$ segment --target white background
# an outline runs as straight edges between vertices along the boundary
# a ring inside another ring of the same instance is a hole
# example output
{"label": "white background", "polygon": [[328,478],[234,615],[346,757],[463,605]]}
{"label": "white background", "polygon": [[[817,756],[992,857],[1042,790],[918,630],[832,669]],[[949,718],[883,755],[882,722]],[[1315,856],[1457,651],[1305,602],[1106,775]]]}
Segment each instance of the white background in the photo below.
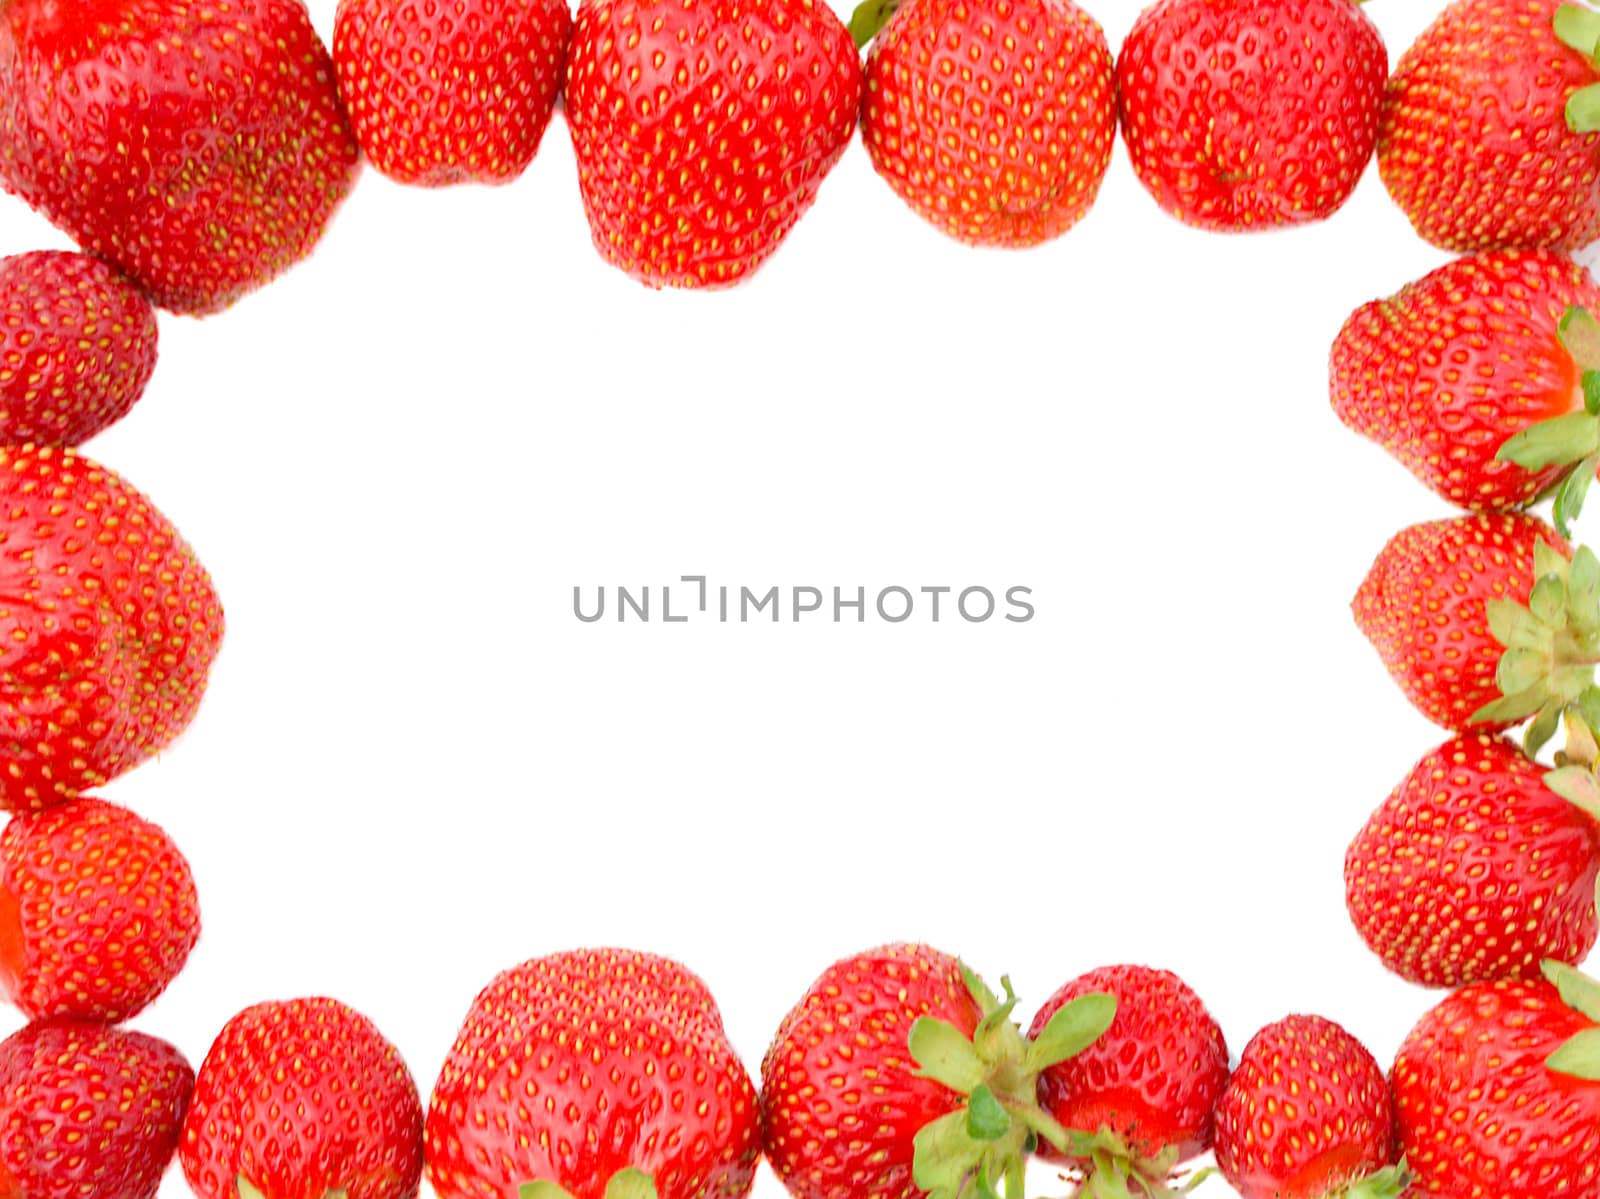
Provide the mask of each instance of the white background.
{"label": "white background", "polygon": [[[1415,760],[1445,737],[1410,709],[1350,620],[1347,601],[1389,534],[1447,510],[1387,456],[1342,428],[1326,402],[1326,350],[1348,311],[1447,260],[1416,239],[1370,169],[1352,203],[1322,227],[1248,238],[1196,233],[1163,215],[1137,184],[1120,143],[1097,207],[1067,236],[1034,252],[975,252],[926,227],[876,177],[858,139],[778,255],[749,284],[721,294],[652,293],[603,263],[590,246],[565,127],[558,116],[531,171],[504,189],[406,190],[368,170],[313,259],[217,318],[161,320],[161,362],[141,406],[87,449],[156,499],[211,569],[227,609],[228,636],[201,714],[179,745],[102,792],[165,825],[193,861],[207,930],[184,975],[137,1023],[200,1059],[228,1016],[262,998],[330,993],[368,1013],[405,1052],[425,1096],[472,997],[500,968],[559,948],[616,943],[679,957],[708,980],[752,1072],[783,1013],[832,959],[892,939],[924,939],[1016,984],[1025,1016],[1063,981],[1097,965],[1133,959],[1178,970],[1221,1020],[1235,1055],[1259,1025],[1294,1010],[1340,1019],[1387,1061],[1431,997],[1385,974],[1347,924],[1340,871],[1346,843]],[[736,587],[1031,586],[1033,622],[579,624],[571,589],[670,583],[689,573]],[[68,244],[9,198],[0,207],[0,253]],[[1437,8],[1373,5],[1394,61]],[[1105,0],[1095,12],[1118,46],[1139,6]],[[764,1168],[757,1199],[783,1194]],[[326,39],[333,6],[313,12]],[[162,1196],[187,1193],[175,1170]]]}

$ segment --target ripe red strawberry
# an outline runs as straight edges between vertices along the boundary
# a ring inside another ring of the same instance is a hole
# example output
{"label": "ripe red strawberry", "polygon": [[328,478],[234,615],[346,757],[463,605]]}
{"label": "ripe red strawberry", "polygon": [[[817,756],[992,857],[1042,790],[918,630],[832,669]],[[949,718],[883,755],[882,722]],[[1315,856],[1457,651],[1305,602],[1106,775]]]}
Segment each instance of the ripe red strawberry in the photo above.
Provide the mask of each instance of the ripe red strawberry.
{"label": "ripe red strawberry", "polygon": [[323,1199],[336,1191],[351,1199],[413,1199],[418,1194],[422,1163],[422,1115],[417,1089],[400,1054],[367,1018],[331,998],[312,998],[262,1003],[242,1011],[225,1025],[201,1066],[182,1133],[180,1160],[190,1187],[199,1199]]}
{"label": "ripe red strawberry", "polygon": [[97,1024],[51,1019],[30,1025],[0,1043],[0,1196],[25,1199],[155,1199],[162,1176],[173,1158],[195,1074],[178,1049],[153,1037]]}
{"label": "ripe red strawberry", "polygon": [[0,834],[0,990],[30,1018],[59,1015],[115,1023],[128,1019],[156,998],[182,968],[201,931],[198,901],[188,863],[162,829],[115,805],[87,797],[39,813],[15,817]]}
{"label": "ripe red strawberry", "polygon": [[717,286],[736,283],[769,256],[814,199],[821,181],[844,151],[856,122],[861,92],[860,62],[849,35],[824,0],[583,0],[576,21],[566,69],[565,105],[578,166],[580,187],[595,246],[608,261],[650,286]]}
{"label": "ripe red strawberry", "polygon": [[1353,0],[1305,0],[1291,5],[1272,0],[1160,0],[1142,12],[1118,54],[1117,79],[1121,127],[1137,176],[1162,208],[1187,223],[1211,230],[1246,231],[1321,220],[1335,212],[1351,195],[1373,152],[1387,63],[1386,49],[1376,28]]}
{"label": "ripe red strawberry", "polygon": [[1345,857],[1346,901],[1357,931],[1391,971],[1424,986],[1452,987],[1510,977],[1537,978],[1543,958],[1579,962],[1596,942],[1595,886],[1600,866],[1600,803],[1592,814],[1557,794],[1543,781],[1545,771],[1504,738],[1480,734],[1454,738],[1423,757],[1356,836]]}
{"label": "ripe red strawberry", "polygon": [[1116,1003],[1104,994],[1085,995],[1025,1040],[1011,1018],[1016,1002],[1008,984],[1003,1002],[954,958],[924,946],[896,944],[869,951],[832,964],[784,1019],[763,1062],[763,1109],[769,1162],[794,1199],[959,1199],[963,1196],[1020,1193],[1028,1153],[1039,1140],[1066,1146],[1069,1134],[1039,1108],[1035,1093],[1039,1072],[1083,1050],[1110,1024]]}
{"label": "ripe red strawberry", "polygon": [[157,322],[153,308],[139,291],[108,264],[81,254],[43,251],[0,259],[0,442],[75,445],[91,437],[125,415],[141,395],[153,371],[157,353]]}
{"label": "ripe red strawberry", "polygon": [[1549,972],[1561,982],[1509,980],[1477,985],[1456,992],[1425,1014],[1403,1043],[1391,1074],[1400,1149],[1415,1177],[1408,1195],[1456,1199],[1474,1195],[1502,1199],[1597,1199],[1600,1195],[1600,1061],[1595,1052],[1600,1005],[1596,984],[1568,968]]}
{"label": "ripe red strawberry", "polygon": [[1584,9],[1555,0],[1454,0],[1402,57],[1388,83],[1381,113],[1377,155],[1380,173],[1392,197],[1424,239],[1450,251],[1541,247],[1577,249],[1600,237],[1600,143],[1593,131],[1600,127],[1600,98],[1593,89],[1599,78],[1593,60],[1600,33],[1600,18]]}
{"label": "ripe red strawberry", "polygon": [[[896,9],[869,52],[862,118],[863,139],[877,171],[915,212],[952,237],[974,245],[1028,247],[1058,236],[1073,226],[1092,207],[1109,164],[1116,124],[1112,57],[1099,24],[1070,0],[909,0]],[[851,27],[860,43],[876,34],[883,7],[868,3]]]}
{"label": "ripe red strawberry", "polygon": [[438,1199],[531,1195],[536,1199],[565,1195],[581,1199],[652,1193],[662,1199],[729,1199],[749,1193],[760,1154],[759,1111],[755,1089],[724,1033],[719,1012],[704,983],[678,963],[657,956],[613,949],[571,951],[531,960],[501,974],[475,999],[434,1088],[426,1124],[427,1174]]}
{"label": "ripe red strawberry", "polygon": [[[1221,1030],[1197,995],[1171,972],[1135,965],[1099,968],[1065,984],[1042,1006],[1032,1025],[1035,1033],[1064,1005],[1090,992],[1116,996],[1116,1016],[1106,1033],[1084,1052],[1044,1072],[1038,1083],[1039,1101],[1058,1123],[1077,1132],[1069,1159],[1091,1176],[1134,1177],[1143,1182],[1142,1195],[1161,1196],[1174,1167],[1211,1147],[1213,1132],[1213,1110],[1228,1076],[1228,1051]],[[1043,1155],[1057,1161],[1065,1156],[1047,1147]]]}
{"label": "ripe red strawberry", "polygon": [[300,0],[73,0],[8,0],[0,12],[0,181],[72,236],[84,249],[116,263],[162,307],[198,314],[218,310],[308,254],[352,182],[359,151],[336,94],[331,63]]}
{"label": "ripe red strawberry", "polygon": [[361,147],[378,171],[402,183],[437,187],[461,182],[506,183],[522,173],[536,153],[560,91],[571,19],[565,0],[339,0],[332,49],[339,89]]}
{"label": "ripe red strawberry", "polygon": [[1261,1029],[1247,1045],[1215,1108],[1215,1149],[1218,1168],[1243,1199],[1334,1199],[1359,1182],[1363,1199],[1390,1199],[1404,1191],[1404,1171],[1395,1168],[1392,1104],[1382,1068],[1363,1044],[1337,1024],[1315,1015],[1293,1015]]}
{"label": "ripe red strawberry", "polygon": [[[1555,728],[1562,706],[1589,684],[1593,672],[1554,644],[1569,611],[1576,626],[1600,624],[1600,613],[1583,611],[1595,601],[1585,586],[1569,600],[1558,572],[1565,569],[1567,546],[1552,529],[1534,517],[1511,513],[1464,516],[1410,526],[1394,536],[1379,554],[1351,604],[1356,621],[1408,698],[1427,718],[1453,731],[1494,731],[1539,712],[1544,740]],[[1562,602],[1542,617],[1516,608],[1529,602],[1536,581],[1556,573]],[[1517,639],[1524,652],[1506,658],[1507,669],[1500,669],[1508,638]],[[1539,541],[1554,551],[1535,553]]]}
{"label": "ripe red strawberry", "polygon": [[112,473],[70,450],[0,445],[0,806],[13,811],[38,810],[73,797],[130,769],[174,740],[196,712],[223,630],[222,612],[208,576],[167,519],[142,495]]}
{"label": "ripe red strawberry", "polygon": [[1334,342],[1329,365],[1332,407],[1347,426],[1379,443],[1435,493],[1461,507],[1485,512],[1523,506],[1555,484],[1577,454],[1530,470],[1496,455],[1509,438],[1542,422],[1584,409],[1582,375],[1600,363],[1579,362],[1563,340],[1563,319],[1573,305],[1600,311],[1600,291],[1586,270],[1566,256],[1543,250],[1488,252],[1459,259],[1410,284],[1391,297],[1365,304],[1350,316]]}

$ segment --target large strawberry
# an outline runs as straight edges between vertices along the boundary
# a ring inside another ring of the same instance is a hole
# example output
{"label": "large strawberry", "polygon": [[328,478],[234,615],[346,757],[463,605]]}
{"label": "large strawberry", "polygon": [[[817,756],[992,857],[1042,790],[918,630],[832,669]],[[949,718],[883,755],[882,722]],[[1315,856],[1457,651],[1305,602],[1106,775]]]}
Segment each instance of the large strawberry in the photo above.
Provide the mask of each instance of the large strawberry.
{"label": "large strawberry", "polygon": [[1546,980],[1505,980],[1473,986],[1454,993],[1424,1015],[1402,1044],[1391,1074],[1401,1152],[1415,1175],[1409,1195],[1454,1199],[1476,1196],[1497,1199],[1598,1199],[1600,1191],[1600,986],[1568,967],[1552,964]]}
{"label": "large strawberry", "polygon": [[7,0],[0,8],[0,180],[92,252],[114,261],[163,307],[196,314],[218,310],[308,254],[352,182],[359,152],[335,90],[331,62],[299,0],[75,0]]}
{"label": "large strawberry", "polygon": [[578,166],[580,187],[595,246],[608,261],[651,286],[707,287],[734,284],[765,261],[814,199],[823,178],[843,153],[856,123],[862,86],[859,59],[849,34],[823,0],[583,0],[576,21],[566,71],[565,105]]}
{"label": "large strawberry", "polygon": [[88,439],[123,416],[141,396],[156,363],[158,329],[155,313],[147,299],[119,272],[98,259],[76,253],[43,251],[0,259],[0,442],[74,445]]}
{"label": "large strawberry", "polygon": [[50,1020],[31,1024],[0,1043],[0,1194],[12,1199],[153,1199],[175,1152],[195,1074],[177,1048],[155,1038],[87,1022]]}
{"label": "large strawberry", "polygon": [[1212,230],[1247,231],[1325,219],[1347,201],[1373,153],[1388,53],[1377,30],[1353,0],[1159,0],[1141,13],[1123,44],[1116,64],[1120,122],[1134,170],[1161,207],[1185,222]]}
{"label": "large strawberry", "polygon": [[1591,685],[1600,644],[1600,564],[1589,551],[1580,551],[1569,573],[1566,543],[1542,521],[1525,514],[1470,515],[1413,525],[1396,534],[1378,555],[1351,604],[1355,619],[1408,699],[1428,718],[1452,731],[1494,731],[1533,716],[1526,743],[1531,753],[1557,730],[1562,711]]}
{"label": "large strawberry", "polygon": [[63,1015],[115,1023],[130,1018],[158,996],[182,968],[201,931],[198,901],[188,863],[162,829],[113,804],[86,797],[41,812],[15,817],[0,834],[0,991],[30,1017]]}
{"label": "large strawberry", "polygon": [[339,0],[331,49],[340,91],[361,146],[377,170],[398,181],[426,186],[471,182],[498,184],[517,178],[534,158],[559,94],[572,21],[565,0],[451,0],[447,2],[395,3],[391,0]]}
{"label": "large strawberry", "polygon": [[954,958],[924,946],[896,943],[847,958],[827,968],[784,1019],[762,1065],[767,1154],[776,1174],[796,1199],[944,1199],[1020,1193],[1027,1155],[1040,1142],[1068,1146],[1068,1133],[1041,1108],[1035,1095],[1039,1073],[1091,1045],[1111,1021],[1116,1003],[1106,994],[1087,994],[1039,1025],[1031,1039],[1023,1037],[1011,1018],[1016,1001],[1007,984],[1003,1001]]}
{"label": "large strawberry", "polygon": [[[898,7],[871,47],[862,115],[863,139],[877,171],[917,213],[953,237],[975,245],[1032,246],[1067,231],[1091,208],[1105,175],[1115,136],[1115,102],[1112,59],[1101,27],[1071,0],[909,0]],[[868,0],[851,26],[859,42],[873,36],[889,4]]]}
{"label": "large strawberry", "polygon": [[1357,931],[1391,971],[1425,986],[1452,987],[1510,977],[1538,978],[1542,959],[1579,962],[1596,941],[1595,887],[1600,865],[1600,794],[1577,803],[1563,798],[1544,782],[1545,771],[1504,738],[1479,733],[1452,739],[1423,757],[1352,841],[1345,858],[1346,902]]}
{"label": "large strawberry", "polygon": [[501,974],[475,999],[436,1082],[426,1120],[427,1177],[441,1199],[638,1199],[729,1199],[749,1193],[760,1154],[759,1106],[754,1086],[724,1032],[718,1010],[704,983],[677,962],[649,954],[601,948],[535,958]]}
{"label": "large strawberry", "polygon": [[399,1053],[367,1018],[331,998],[267,1002],[243,1010],[225,1025],[202,1063],[182,1132],[180,1161],[192,1191],[203,1199],[416,1199],[422,1167],[421,1108],[415,1084]]}
{"label": "large strawberry", "polygon": [[1063,984],[1039,1010],[1032,1027],[1036,1036],[1058,1013],[1088,994],[1114,995],[1117,1012],[1106,1033],[1081,1053],[1044,1071],[1037,1084],[1040,1103],[1058,1123],[1074,1131],[1069,1153],[1045,1145],[1047,1157],[1069,1160],[1086,1173],[1091,1195],[1139,1193],[1151,1199],[1172,1193],[1167,1181],[1177,1166],[1212,1146],[1214,1108],[1228,1077],[1228,1053],[1222,1031],[1199,998],[1176,974],[1135,964],[1099,968]]}
{"label": "large strawberry", "polygon": [[1453,252],[1520,247],[1580,248],[1600,237],[1600,95],[1595,57],[1600,38],[1600,16],[1587,8],[1552,0],[1453,0],[1402,57],[1388,83],[1381,114],[1377,155],[1380,173],[1391,195],[1422,237]]}
{"label": "large strawberry", "polygon": [[[1334,342],[1330,357],[1330,393],[1333,409],[1345,424],[1384,447],[1429,488],[1455,505],[1484,512],[1523,506],[1557,482],[1572,463],[1600,450],[1600,421],[1585,411],[1585,376],[1600,367],[1600,337],[1590,338],[1592,319],[1568,314],[1576,305],[1600,311],[1600,291],[1587,270],[1564,255],[1545,250],[1487,252],[1454,260],[1387,298],[1366,303],[1349,317]],[[1556,506],[1556,526],[1563,531],[1595,469],[1591,463]],[[1516,449],[1501,452],[1513,435],[1521,435]],[[1600,375],[1595,375],[1594,400],[1600,404]]]}
{"label": "large strawberry", "polygon": [[1247,1045],[1215,1108],[1215,1149],[1218,1168],[1243,1199],[1392,1199],[1403,1192],[1407,1174],[1395,1165],[1392,1103],[1387,1082],[1375,1058],[1356,1038],[1334,1022],[1318,1016],[1294,1015],[1262,1028]]}
{"label": "large strawberry", "polygon": [[0,806],[15,811],[37,810],[68,799],[135,766],[174,740],[195,714],[223,633],[222,610],[206,572],[166,518],[141,494],[110,472],[71,451],[31,446],[0,446],[0,786]]}

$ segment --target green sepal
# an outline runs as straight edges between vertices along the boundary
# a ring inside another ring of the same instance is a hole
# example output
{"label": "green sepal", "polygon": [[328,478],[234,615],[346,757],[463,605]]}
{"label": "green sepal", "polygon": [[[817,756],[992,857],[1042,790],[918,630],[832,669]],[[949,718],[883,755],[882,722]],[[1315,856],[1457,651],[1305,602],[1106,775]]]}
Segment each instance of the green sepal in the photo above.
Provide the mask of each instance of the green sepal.
{"label": "green sepal", "polygon": [[[657,1192],[652,1176],[636,1168],[624,1167],[610,1177],[604,1193],[604,1199],[657,1199]],[[539,1180],[522,1184],[519,1188],[519,1199],[572,1199],[570,1193],[556,1183],[545,1180]]]}
{"label": "green sepal", "polygon": [[1116,996],[1107,993],[1095,992],[1080,996],[1059,1009],[1028,1047],[1024,1063],[1029,1072],[1039,1072],[1074,1057],[1096,1042],[1109,1028],[1115,1017],[1117,1006]]}
{"label": "green sepal", "polygon": [[1591,769],[1576,765],[1568,765],[1549,772],[1542,776],[1546,786],[1556,794],[1590,815],[1595,821],[1600,821],[1600,782]]}
{"label": "green sepal", "polygon": [[971,1138],[967,1131],[967,1114],[964,1110],[950,1113],[931,1122],[917,1132],[913,1142],[913,1180],[918,1188],[928,1193],[931,1199],[959,1199],[960,1191],[983,1158],[983,1146]]}
{"label": "green sepal", "polygon": [[[1591,686],[1585,688],[1576,701],[1577,714],[1585,723],[1588,729],[1600,728],[1600,688]],[[1584,765],[1600,760],[1600,750],[1596,750],[1595,757],[1584,759]],[[1568,737],[1568,747],[1570,753],[1573,743],[1573,734],[1569,728]],[[1594,735],[1590,734],[1591,743]]]}
{"label": "green sepal", "polygon": [[971,1040],[952,1024],[934,1017],[922,1016],[913,1023],[908,1040],[908,1047],[919,1068],[917,1073],[964,1095],[968,1094],[984,1080],[987,1070]]}
{"label": "green sepal", "polygon": [[853,12],[847,28],[858,50],[866,48],[888,22],[900,4],[901,0],[862,0]]}
{"label": "green sepal", "polygon": [[1556,987],[1564,1004],[1593,1021],[1600,1022],[1600,983],[1584,974],[1569,964],[1555,959],[1546,959],[1541,962],[1541,969],[1546,979]]}
{"label": "green sepal", "polygon": [[1549,639],[1546,631],[1529,609],[1513,600],[1496,598],[1486,601],[1485,608],[1487,620],[1491,633],[1499,643],[1509,649],[1535,649],[1547,646]]}
{"label": "green sepal", "polygon": [[1600,52],[1600,13],[1575,4],[1564,4],[1555,12],[1552,24],[1558,40],[1593,61]]}
{"label": "green sepal", "polygon": [[1572,522],[1580,515],[1588,491],[1596,473],[1592,461],[1587,459],[1566,475],[1557,490],[1552,508],[1552,521],[1559,533],[1564,537],[1570,538]]}
{"label": "green sepal", "polygon": [[556,1183],[544,1180],[539,1180],[521,1184],[518,1191],[519,1199],[573,1199],[570,1193]]}
{"label": "green sepal", "polygon": [[1525,731],[1522,741],[1523,753],[1529,760],[1533,760],[1554,735],[1560,724],[1564,707],[1558,701],[1552,700],[1543,707]]}
{"label": "green sepal", "polygon": [[1571,305],[1565,311],[1557,326],[1558,336],[1564,348],[1582,371],[1600,370],[1600,321],[1585,308],[1579,305]]}
{"label": "green sepal", "polygon": [[998,1101],[988,1086],[981,1084],[973,1088],[968,1102],[966,1127],[968,1133],[975,1141],[995,1142],[1012,1130],[1012,1122],[1004,1107]]}
{"label": "green sepal", "polygon": [[1403,1158],[1399,1163],[1374,1172],[1346,1185],[1343,1189],[1335,1192],[1329,1199],[1398,1199],[1414,1180]]}
{"label": "green sepal", "polygon": [[1585,369],[1580,376],[1580,383],[1584,398],[1585,410],[1592,415],[1600,415],[1600,370],[1592,369]]}
{"label": "green sepal", "polygon": [[265,1199],[264,1194],[249,1181],[244,1175],[240,1174],[235,1177],[235,1188],[239,1199]]}
{"label": "green sepal", "polygon": [[1545,1064],[1552,1071],[1592,1082],[1600,1082],[1600,1028],[1582,1030],[1570,1038],[1547,1058]]}
{"label": "green sepal", "polygon": [[1550,465],[1576,462],[1600,448],[1600,420],[1586,410],[1567,413],[1530,425],[1514,434],[1501,444],[1496,453],[1497,459],[1510,462],[1529,470],[1538,470]]}
{"label": "green sepal", "polygon": [[1580,546],[1575,550],[1568,574],[1568,613],[1572,624],[1579,629],[1589,630],[1600,628],[1600,560],[1588,546]]}
{"label": "green sepal", "polygon": [[1469,723],[1514,724],[1526,719],[1542,709],[1544,701],[1543,688],[1538,688],[1503,697],[1479,708],[1469,718]]}
{"label": "green sepal", "polygon": [[1577,91],[1569,97],[1565,110],[1566,123],[1570,131],[1582,134],[1593,133],[1600,130],[1600,84],[1592,84]]}

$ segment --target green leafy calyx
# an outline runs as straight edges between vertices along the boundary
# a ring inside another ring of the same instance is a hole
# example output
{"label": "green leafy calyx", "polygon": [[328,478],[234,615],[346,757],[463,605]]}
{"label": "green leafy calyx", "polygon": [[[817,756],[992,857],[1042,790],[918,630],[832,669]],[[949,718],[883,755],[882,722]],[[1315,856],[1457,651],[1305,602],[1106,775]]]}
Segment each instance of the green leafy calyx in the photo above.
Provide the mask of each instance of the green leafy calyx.
{"label": "green leafy calyx", "polygon": [[[1554,31],[1561,42],[1581,54],[1594,65],[1600,68],[1600,12],[1575,4],[1565,4],[1558,9],[1553,20]],[[1600,83],[1577,90],[1569,99],[1566,108],[1566,118],[1569,129],[1580,134],[1600,130]]]}
{"label": "green leafy calyx", "polygon": [[[609,1180],[604,1195],[604,1199],[657,1199],[657,1193],[652,1176],[632,1167],[627,1167],[616,1172]],[[554,1182],[539,1180],[522,1184],[519,1189],[519,1199],[573,1199],[569,1192]]]}

